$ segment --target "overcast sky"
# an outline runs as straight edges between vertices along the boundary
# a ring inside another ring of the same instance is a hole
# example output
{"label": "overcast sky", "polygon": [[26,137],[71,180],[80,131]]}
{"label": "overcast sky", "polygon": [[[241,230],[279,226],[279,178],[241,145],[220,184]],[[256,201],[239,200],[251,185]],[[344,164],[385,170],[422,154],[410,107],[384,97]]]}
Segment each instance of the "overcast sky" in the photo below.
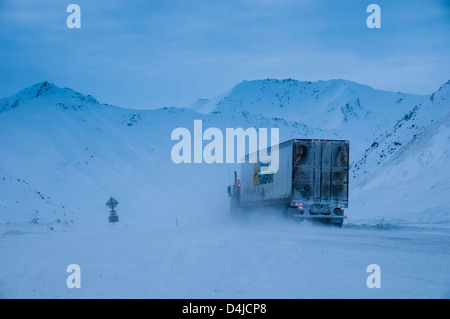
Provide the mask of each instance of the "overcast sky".
{"label": "overcast sky", "polygon": [[[167,106],[186,106],[201,98],[211,98],[231,88],[240,81],[269,78],[289,78],[311,81],[341,78],[369,85],[378,89],[424,94],[430,94],[450,79],[450,0],[371,0],[198,0],[127,0],[70,0],[0,0],[0,97],[8,96],[35,83],[47,80],[61,87],[68,87],[85,94],[91,94],[101,102],[131,108],[153,108]],[[369,29],[366,25],[366,8],[371,2],[381,6],[381,29]],[[66,8],[71,2],[81,6],[81,29],[68,29]]]}

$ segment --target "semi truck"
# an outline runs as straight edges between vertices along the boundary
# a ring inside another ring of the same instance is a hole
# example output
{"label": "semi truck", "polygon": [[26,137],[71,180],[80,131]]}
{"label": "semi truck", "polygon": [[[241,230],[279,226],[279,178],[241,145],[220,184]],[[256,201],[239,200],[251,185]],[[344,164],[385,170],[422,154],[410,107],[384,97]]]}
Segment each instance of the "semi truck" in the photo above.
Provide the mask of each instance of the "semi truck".
{"label": "semi truck", "polygon": [[240,179],[235,171],[234,183],[228,186],[228,194],[230,198],[230,211],[234,214],[243,214],[247,211],[267,207],[277,208],[287,217],[302,220],[307,219],[331,224],[341,227],[345,218],[344,209],[348,207],[349,185],[349,151],[350,145],[348,140],[306,139],[292,139],[278,145],[279,163],[277,171],[270,171],[269,164],[260,161],[259,151],[245,156],[240,168]]}

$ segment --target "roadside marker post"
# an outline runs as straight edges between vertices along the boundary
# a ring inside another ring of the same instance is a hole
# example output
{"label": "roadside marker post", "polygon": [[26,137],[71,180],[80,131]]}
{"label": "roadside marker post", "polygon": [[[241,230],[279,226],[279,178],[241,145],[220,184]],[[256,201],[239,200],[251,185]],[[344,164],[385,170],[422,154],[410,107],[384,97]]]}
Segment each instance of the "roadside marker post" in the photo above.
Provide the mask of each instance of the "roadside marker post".
{"label": "roadside marker post", "polygon": [[119,222],[119,215],[118,217],[117,212],[114,208],[120,203],[112,197],[107,201],[106,206],[110,208],[111,210],[110,209],[109,223],[113,223],[114,226],[116,222]]}

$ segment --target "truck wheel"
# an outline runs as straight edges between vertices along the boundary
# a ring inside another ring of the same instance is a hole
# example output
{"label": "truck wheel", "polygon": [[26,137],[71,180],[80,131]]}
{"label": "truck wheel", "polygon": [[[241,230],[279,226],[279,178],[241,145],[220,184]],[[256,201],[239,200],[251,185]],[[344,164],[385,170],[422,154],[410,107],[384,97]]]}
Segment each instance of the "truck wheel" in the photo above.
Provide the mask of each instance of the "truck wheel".
{"label": "truck wheel", "polygon": [[331,225],[335,227],[341,228],[343,224],[343,219],[331,219],[330,222]]}
{"label": "truck wheel", "polygon": [[294,208],[287,206],[289,207],[284,208],[284,213],[287,219],[294,219],[298,220],[299,218],[293,216],[298,212],[296,208]]}
{"label": "truck wheel", "polygon": [[289,206],[281,206],[281,208],[282,216],[287,219],[289,219],[290,218],[289,213]]}

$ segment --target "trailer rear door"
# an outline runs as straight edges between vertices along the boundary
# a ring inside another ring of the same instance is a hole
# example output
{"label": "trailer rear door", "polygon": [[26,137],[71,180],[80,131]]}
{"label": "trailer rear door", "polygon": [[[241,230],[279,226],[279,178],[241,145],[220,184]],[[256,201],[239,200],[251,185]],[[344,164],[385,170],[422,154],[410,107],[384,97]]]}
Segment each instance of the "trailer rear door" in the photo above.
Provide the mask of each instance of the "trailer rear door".
{"label": "trailer rear door", "polygon": [[345,141],[303,140],[297,140],[294,144],[294,156],[293,189],[294,199],[308,203],[321,204],[331,202],[348,203],[348,191],[349,149],[349,144]]}

